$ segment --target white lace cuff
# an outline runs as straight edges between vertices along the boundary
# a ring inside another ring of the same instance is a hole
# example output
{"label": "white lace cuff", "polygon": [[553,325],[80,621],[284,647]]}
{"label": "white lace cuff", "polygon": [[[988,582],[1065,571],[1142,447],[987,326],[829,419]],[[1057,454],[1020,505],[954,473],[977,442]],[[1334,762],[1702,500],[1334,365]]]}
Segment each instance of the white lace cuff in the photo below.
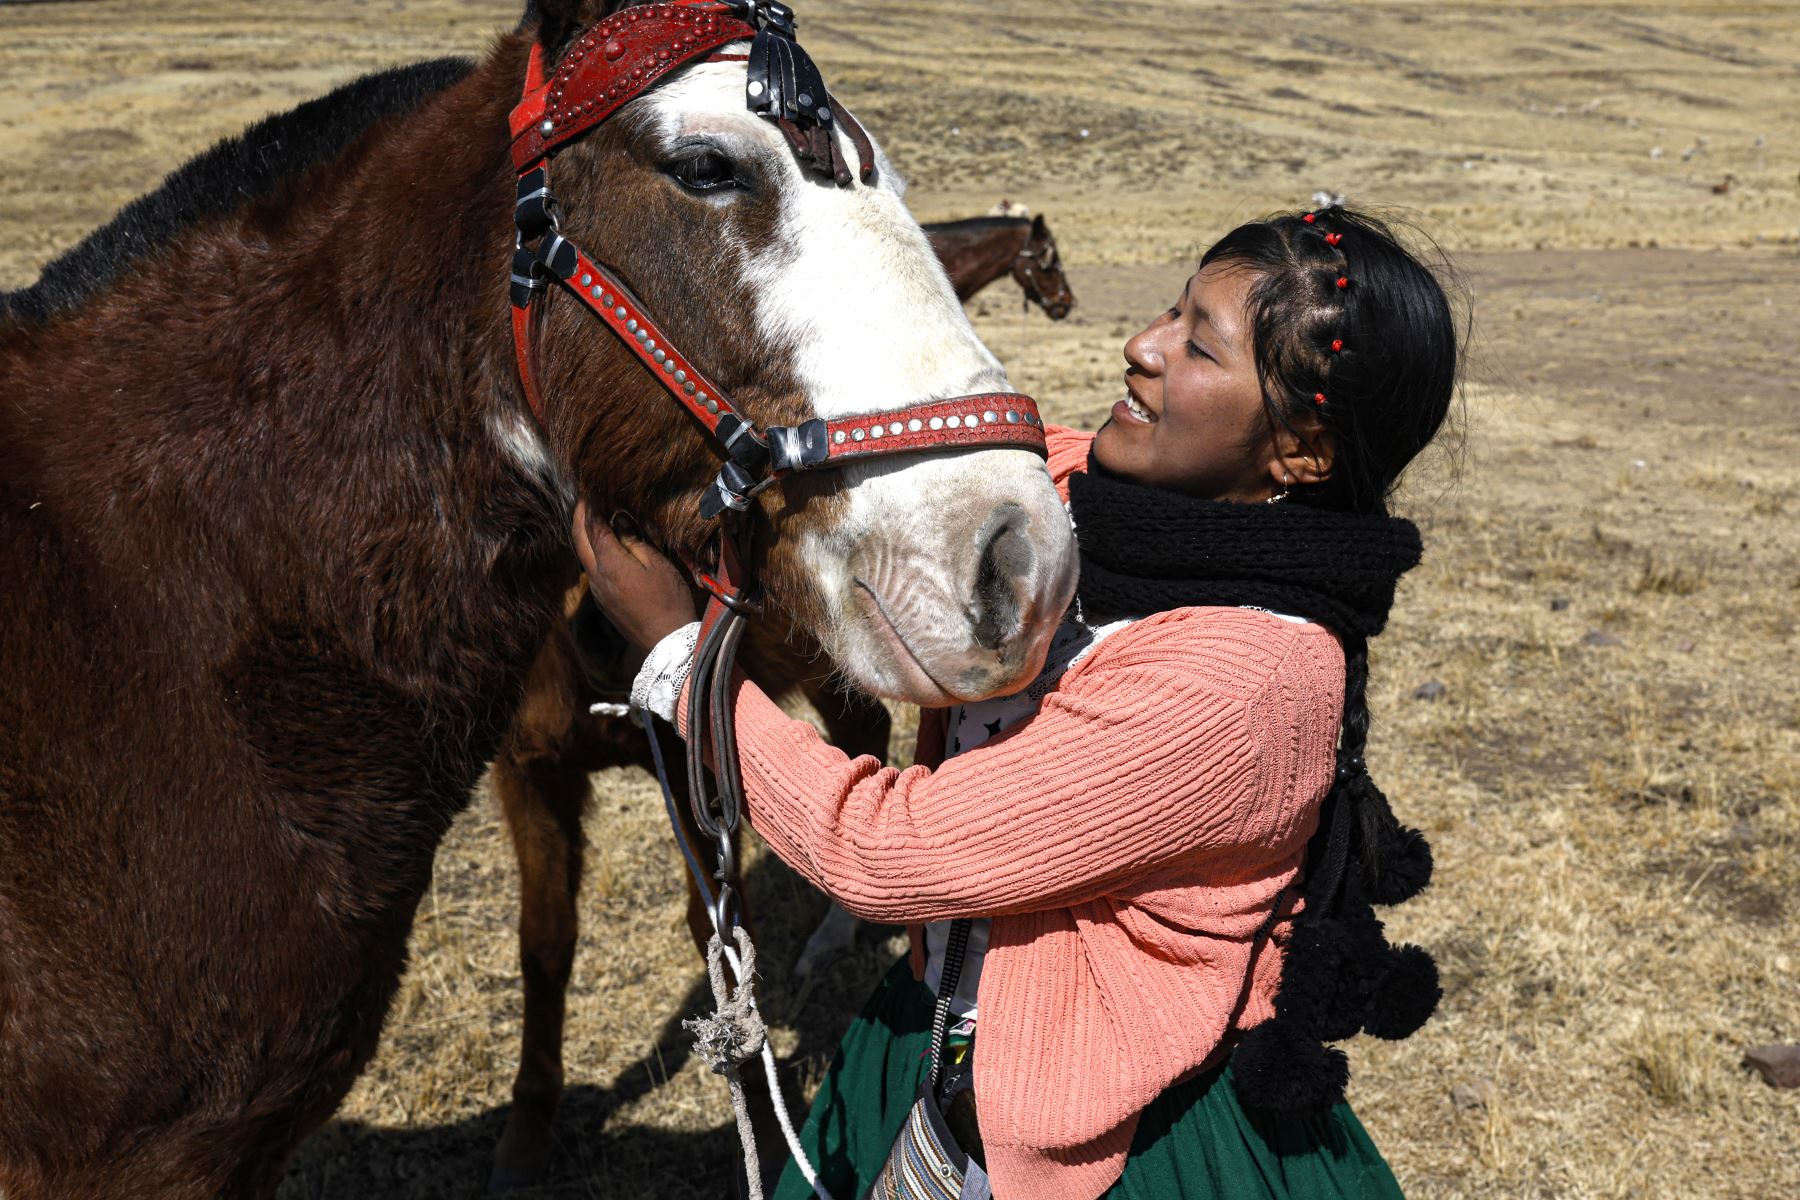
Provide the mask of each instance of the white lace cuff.
{"label": "white lace cuff", "polygon": [[667,635],[652,648],[635,678],[631,691],[632,707],[642,707],[673,724],[679,699],[691,668],[700,627],[700,621],[694,621]]}

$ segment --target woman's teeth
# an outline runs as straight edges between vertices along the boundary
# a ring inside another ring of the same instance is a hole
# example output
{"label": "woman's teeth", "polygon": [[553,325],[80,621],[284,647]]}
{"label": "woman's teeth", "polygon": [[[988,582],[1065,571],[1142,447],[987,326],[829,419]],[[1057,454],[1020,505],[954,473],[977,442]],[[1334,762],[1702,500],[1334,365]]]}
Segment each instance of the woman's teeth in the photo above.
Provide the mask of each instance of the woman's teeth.
{"label": "woman's teeth", "polygon": [[1154,423],[1155,417],[1133,396],[1127,393],[1126,402],[1128,409],[1135,418],[1146,423]]}

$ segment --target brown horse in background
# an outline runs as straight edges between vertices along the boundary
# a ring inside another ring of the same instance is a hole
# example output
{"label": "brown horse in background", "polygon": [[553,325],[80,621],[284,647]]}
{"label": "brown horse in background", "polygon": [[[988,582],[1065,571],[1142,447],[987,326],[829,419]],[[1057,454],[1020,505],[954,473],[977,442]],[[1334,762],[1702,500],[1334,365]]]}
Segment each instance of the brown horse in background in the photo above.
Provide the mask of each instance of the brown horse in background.
{"label": "brown horse in background", "polygon": [[[7,1200],[271,1197],[293,1146],[331,1115],[376,1047],[439,841],[505,736],[577,571],[568,543],[572,511],[632,512],[656,543],[701,558],[711,536],[694,503],[720,458],[623,345],[597,333],[566,295],[541,312],[536,375],[547,386],[542,425],[532,420],[516,374],[507,301],[515,192],[508,122],[534,41],[552,62],[612,1],[544,0],[478,64],[448,59],[369,76],[221,143],[0,304],[0,1188]],[[1004,388],[878,155],[873,179],[821,186],[774,127],[746,110],[743,62],[685,67],[555,159],[565,230],[609,259],[695,360],[762,425],[897,409],[922,399]],[[1032,670],[1073,576],[1068,525],[1038,458],[1020,450],[882,460],[758,497],[752,561],[772,605],[823,646],[846,678],[869,691],[943,704],[942,689],[911,683],[921,671],[985,692],[1008,689]],[[982,640],[955,582],[986,571],[979,532],[1001,504],[1036,564],[1004,578],[1020,627]],[[908,564],[914,590],[899,623],[880,625],[848,581],[878,598],[889,584],[870,558]]]}
{"label": "brown horse in background", "polygon": [[1054,238],[1041,214],[1033,217],[990,216],[923,225],[936,253],[956,287],[958,299],[966,301],[990,283],[1009,273],[1023,291],[1027,303],[1037,303],[1053,321],[1064,319],[1076,302],[1064,272]]}

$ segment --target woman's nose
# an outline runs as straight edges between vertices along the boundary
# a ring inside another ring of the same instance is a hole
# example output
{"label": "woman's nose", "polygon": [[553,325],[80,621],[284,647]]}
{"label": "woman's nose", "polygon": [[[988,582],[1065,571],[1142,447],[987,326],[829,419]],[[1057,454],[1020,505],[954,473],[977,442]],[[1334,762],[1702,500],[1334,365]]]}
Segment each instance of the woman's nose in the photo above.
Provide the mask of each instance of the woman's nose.
{"label": "woman's nose", "polygon": [[1162,357],[1155,344],[1154,334],[1156,326],[1152,325],[1141,331],[1126,342],[1124,350],[1124,356],[1129,365],[1146,374],[1153,375],[1159,374],[1162,366]]}

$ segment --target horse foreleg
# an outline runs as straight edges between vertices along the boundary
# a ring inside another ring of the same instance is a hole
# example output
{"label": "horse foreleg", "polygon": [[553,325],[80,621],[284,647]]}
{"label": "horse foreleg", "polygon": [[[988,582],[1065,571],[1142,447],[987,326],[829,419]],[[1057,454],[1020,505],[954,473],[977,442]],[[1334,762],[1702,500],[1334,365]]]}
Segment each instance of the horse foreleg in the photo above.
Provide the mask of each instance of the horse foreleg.
{"label": "horse foreleg", "polygon": [[525,699],[492,769],[492,786],[512,836],[520,877],[520,961],[524,992],[523,1038],[511,1112],[496,1156],[489,1188],[500,1191],[535,1181],[547,1170],[553,1150],[553,1117],[564,1086],[562,1054],[566,994],[578,936],[577,902],[584,860],[582,818],[591,793],[577,709],[581,696],[573,644],[560,626],[547,642],[527,681]]}
{"label": "horse foreleg", "polygon": [[522,764],[504,755],[494,765],[493,780],[511,832],[520,870],[520,960],[524,994],[523,1035],[519,1067],[513,1088],[513,1105],[496,1157],[490,1187],[499,1191],[540,1179],[551,1158],[553,1117],[564,1086],[562,1051],[566,996],[578,935],[577,901],[585,852],[580,821],[590,792],[586,771],[551,758]]}

